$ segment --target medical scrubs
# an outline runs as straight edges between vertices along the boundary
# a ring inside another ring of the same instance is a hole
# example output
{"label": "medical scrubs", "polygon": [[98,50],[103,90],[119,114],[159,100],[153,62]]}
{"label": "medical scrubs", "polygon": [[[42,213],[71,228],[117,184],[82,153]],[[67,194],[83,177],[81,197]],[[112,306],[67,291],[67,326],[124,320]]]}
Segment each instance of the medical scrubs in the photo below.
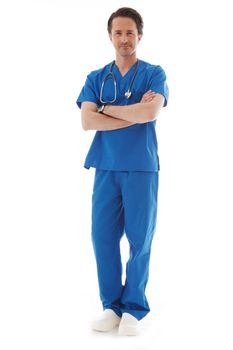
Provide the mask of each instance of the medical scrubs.
{"label": "medical scrubs", "polygon": [[[85,160],[84,167],[88,169],[92,167],[96,169],[95,174],[92,198],[92,240],[96,259],[100,296],[104,309],[108,308],[113,309],[120,317],[123,312],[128,312],[139,320],[143,318],[150,310],[148,302],[145,294],[145,290],[148,279],[151,244],[156,225],[159,164],[156,133],[156,121],[137,124],[124,128],[110,131],[97,131]],[[144,94],[149,90],[162,94],[165,98],[164,106],[166,106],[168,98],[168,89],[164,70],[159,66],[139,60],[139,67],[131,90],[132,95],[128,100],[125,96],[133,77],[136,67],[136,62],[123,77],[115,63],[112,70],[115,76],[117,84],[117,98],[111,105],[124,105],[138,103]],[[100,94],[102,82],[105,80],[102,97],[105,102],[114,99],[114,86],[112,77],[105,79],[110,68],[111,62],[104,67],[89,74],[78,98],[77,103],[80,108],[83,101],[93,102],[100,107]],[[120,240],[125,232],[130,249],[126,270],[126,280],[122,284],[122,269],[120,249]]]}

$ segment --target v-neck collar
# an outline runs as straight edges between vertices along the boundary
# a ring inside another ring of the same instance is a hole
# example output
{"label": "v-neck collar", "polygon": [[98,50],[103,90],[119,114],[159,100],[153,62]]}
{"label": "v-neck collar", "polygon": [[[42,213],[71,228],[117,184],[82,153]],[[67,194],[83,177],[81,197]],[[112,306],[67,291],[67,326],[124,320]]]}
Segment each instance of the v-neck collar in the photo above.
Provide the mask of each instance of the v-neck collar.
{"label": "v-neck collar", "polygon": [[113,68],[114,70],[115,68],[115,73],[118,75],[121,80],[126,79],[128,75],[130,75],[132,71],[133,71],[137,64],[139,60],[137,60],[129,69],[124,75],[122,75],[117,65],[116,66],[116,62],[114,63]]}

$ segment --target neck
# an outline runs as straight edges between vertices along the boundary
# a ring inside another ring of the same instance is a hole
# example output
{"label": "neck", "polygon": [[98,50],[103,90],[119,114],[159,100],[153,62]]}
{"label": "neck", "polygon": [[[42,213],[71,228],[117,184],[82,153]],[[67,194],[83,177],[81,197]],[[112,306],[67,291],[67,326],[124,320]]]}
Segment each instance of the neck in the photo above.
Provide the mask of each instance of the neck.
{"label": "neck", "polygon": [[129,70],[132,66],[134,64],[138,61],[137,60],[136,53],[135,55],[127,56],[116,56],[115,64],[116,64],[121,73],[124,73]]}

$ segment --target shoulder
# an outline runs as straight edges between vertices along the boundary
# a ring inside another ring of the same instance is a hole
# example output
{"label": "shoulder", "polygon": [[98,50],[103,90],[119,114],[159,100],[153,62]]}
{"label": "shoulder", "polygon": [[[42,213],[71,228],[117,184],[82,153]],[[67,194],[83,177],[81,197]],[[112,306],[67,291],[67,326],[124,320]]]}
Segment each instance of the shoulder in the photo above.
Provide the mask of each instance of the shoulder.
{"label": "shoulder", "polygon": [[102,76],[106,74],[107,71],[108,73],[111,63],[109,63],[104,66],[104,67],[91,71],[87,76],[90,80],[94,81],[100,79],[102,79]]}
{"label": "shoulder", "polygon": [[165,80],[166,78],[166,74],[163,68],[159,65],[149,63],[142,60],[140,60],[142,67],[145,71],[145,72],[151,76],[155,77],[156,76],[163,76]]}

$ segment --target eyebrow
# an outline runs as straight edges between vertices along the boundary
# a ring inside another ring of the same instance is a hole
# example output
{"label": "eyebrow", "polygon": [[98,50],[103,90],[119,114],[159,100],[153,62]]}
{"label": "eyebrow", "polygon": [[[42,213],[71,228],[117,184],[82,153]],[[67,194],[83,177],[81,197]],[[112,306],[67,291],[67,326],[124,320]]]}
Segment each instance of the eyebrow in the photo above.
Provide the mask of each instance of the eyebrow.
{"label": "eyebrow", "polygon": [[[113,31],[117,33],[119,32],[122,32],[122,30],[117,29]],[[128,32],[133,33],[135,31],[133,30],[125,30]]]}

